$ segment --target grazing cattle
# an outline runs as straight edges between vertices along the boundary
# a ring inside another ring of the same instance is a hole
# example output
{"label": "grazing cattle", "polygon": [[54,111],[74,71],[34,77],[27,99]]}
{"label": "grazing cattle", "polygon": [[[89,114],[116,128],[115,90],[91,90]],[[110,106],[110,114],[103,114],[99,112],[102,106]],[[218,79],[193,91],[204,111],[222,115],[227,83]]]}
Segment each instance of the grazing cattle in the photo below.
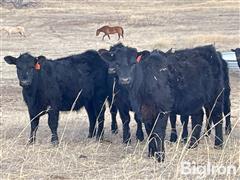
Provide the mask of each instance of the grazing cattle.
{"label": "grazing cattle", "polygon": [[10,56],[3,57],[8,64],[16,65],[19,82],[22,89],[23,98],[27,105],[31,122],[31,128],[29,144],[34,143],[36,138],[36,133],[38,126],[40,117],[47,108],[50,107],[48,114],[48,123],[52,133],[52,137],[51,140],[52,144],[58,144],[58,137],[57,132],[59,116],[59,111],[63,111],[78,110],[84,106],[86,109],[89,119],[90,125],[88,137],[93,137],[96,132],[95,127],[97,118],[98,122],[97,138],[100,138],[103,132],[105,106],[104,105],[105,99],[107,95],[106,89],[107,77],[107,65],[100,57],[96,51],[90,50],[78,55],[74,55],[55,60],[48,60],[43,56],[35,57],[27,53],[21,55],[17,58]]}
{"label": "grazing cattle", "polygon": [[[108,77],[109,75],[108,84],[109,93],[108,97],[110,97],[113,106],[116,106],[119,111],[123,126],[123,142],[126,143],[130,142],[130,138],[131,136],[129,124],[130,122],[130,118],[129,111],[132,111],[131,105],[129,99],[129,95],[127,89],[123,86],[118,83],[118,78],[116,74],[115,64],[116,62],[114,58],[113,53],[119,48],[125,47],[120,43],[111,47],[109,51],[107,50],[101,50],[99,51],[101,55],[108,65]],[[136,135],[137,139],[141,141],[144,139],[144,135],[142,130],[142,126],[141,117],[135,114],[134,117],[137,123],[137,128]],[[143,56],[150,52],[147,51],[144,51],[139,53]]]}
{"label": "grazing cattle", "polygon": [[[119,79],[119,83],[125,86],[128,90],[131,105],[135,113],[140,114],[145,125],[146,130],[149,137],[149,156],[156,156],[158,161],[163,161],[165,156],[164,143],[167,120],[170,112],[174,112],[183,115],[191,115],[192,119],[192,128],[193,130],[190,142],[189,147],[196,147],[200,137],[203,115],[202,107],[207,107],[212,110],[210,117],[215,125],[215,148],[221,148],[223,143],[222,126],[222,112],[223,90],[224,88],[222,72],[222,63],[213,46],[203,46],[198,48],[182,50],[181,54],[166,57],[157,52],[153,52],[144,60],[136,64],[137,50],[133,48],[125,47],[117,49],[114,55],[116,62],[117,74]],[[195,51],[198,49],[202,51]],[[178,61],[180,57],[182,60]]]}
{"label": "grazing cattle", "polygon": [[97,28],[96,35],[97,36],[101,33],[99,32],[103,32],[104,34],[102,38],[103,41],[104,39],[105,38],[103,37],[108,36],[109,40],[110,38],[109,34],[113,34],[117,33],[118,35],[118,39],[119,41],[120,37],[124,38],[124,31],[122,27],[118,26],[112,27],[108,26],[104,26],[102,27],[98,29]]}
{"label": "grazing cattle", "polygon": [[231,51],[235,52],[236,58],[238,63],[239,69],[240,67],[240,48],[235,48],[237,49],[231,49]]}
{"label": "grazing cattle", "polygon": [[14,33],[19,33],[20,35],[25,37],[25,31],[24,27],[20,26],[12,27],[8,26],[4,26],[0,28],[2,30],[7,32],[8,33],[8,37],[9,36]]}

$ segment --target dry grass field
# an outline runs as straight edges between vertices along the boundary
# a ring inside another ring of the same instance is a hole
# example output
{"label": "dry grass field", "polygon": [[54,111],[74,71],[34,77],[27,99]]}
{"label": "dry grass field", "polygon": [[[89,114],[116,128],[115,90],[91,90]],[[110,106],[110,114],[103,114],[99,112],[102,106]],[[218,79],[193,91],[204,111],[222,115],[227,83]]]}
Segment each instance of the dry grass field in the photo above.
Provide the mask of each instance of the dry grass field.
{"label": "dry grass field", "polygon": [[[26,51],[36,55],[44,55],[50,58],[56,58],[82,52],[89,49],[107,48],[111,45],[117,43],[117,35],[112,35],[110,40],[101,41],[101,37],[95,37],[96,29],[105,24],[123,26],[125,31],[125,39],[121,40],[124,44],[143,49],[149,49],[158,48],[164,50],[171,48],[177,49],[195,47],[193,46],[215,43],[216,48],[221,51],[227,51],[240,45],[240,2],[236,0],[161,0],[157,1],[137,0],[130,1],[124,0],[100,1],[86,0],[38,0],[36,7],[17,9],[8,4],[0,7],[1,16],[0,18],[1,26],[24,26],[26,33],[25,38],[15,34],[8,37],[6,32],[1,31],[0,78],[0,90],[1,94],[0,105],[1,114],[0,129],[0,144],[1,148],[0,157],[1,162],[0,167],[1,179],[198,179],[240,179],[240,70],[230,71],[233,132],[228,136],[224,136],[225,142],[223,150],[217,150],[213,149],[214,137],[214,132],[209,138],[203,137],[197,149],[189,150],[180,142],[174,144],[168,143],[170,130],[168,125],[166,144],[166,159],[164,163],[158,163],[151,158],[147,157],[147,140],[140,143],[135,140],[136,122],[131,121],[132,143],[128,145],[122,145],[121,121],[118,116],[118,123],[120,130],[117,135],[112,135],[110,129],[110,116],[108,108],[105,115],[105,130],[104,141],[98,142],[94,139],[87,139],[88,125],[87,115],[84,109],[78,112],[61,113],[60,124],[58,131],[61,138],[61,143],[57,148],[50,145],[50,131],[48,127],[46,116],[42,117],[37,135],[37,143],[27,148],[26,144],[29,133],[29,120],[26,106],[23,101],[21,93],[21,88],[18,84],[15,67],[9,66],[4,62],[3,57],[7,55],[18,55]],[[237,170],[236,174],[224,175],[208,173],[201,177],[197,174],[184,175],[181,170],[182,162],[191,162],[199,166],[209,164],[221,166],[234,166]],[[178,121],[178,133],[182,130]]]}

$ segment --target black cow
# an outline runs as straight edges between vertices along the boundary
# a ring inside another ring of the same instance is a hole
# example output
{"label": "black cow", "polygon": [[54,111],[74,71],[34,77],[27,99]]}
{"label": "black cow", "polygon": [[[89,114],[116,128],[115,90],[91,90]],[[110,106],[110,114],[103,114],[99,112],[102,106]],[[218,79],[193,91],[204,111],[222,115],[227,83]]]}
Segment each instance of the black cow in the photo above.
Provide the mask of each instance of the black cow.
{"label": "black cow", "polygon": [[27,53],[21,55],[17,58],[10,56],[3,57],[8,64],[16,65],[19,82],[22,89],[23,98],[27,105],[31,122],[31,129],[29,143],[34,143],[36,138],[36,133],[38,126],[40,116],[44,114],[45,110],[49,107],[51,108],[48,112],[48,123],[52,133],[52,137],[51,140],[52,144],[58,144],[58,137],[57,132],[59,116],[59,111],[63,111],[78,110],[84,106],[86,109],[89,119],[90,125],[88,137],[93,137],[95,134],[95,128],[97,118],[98,120],[98,125],[97,138],[100,138],[103,131],[104,119],[104,113],[105,109],[104,102],[107,95],[106,89],[107,79],[107,65],[100,57],[96,51],[89,50],[83,53],[55,60],[48,60],[43,56],[35,57]]}
{"label": "black cow", "polygon": [[[116,74],[116,70],[115,68],[116,62],[114,58],[114,52],[119,48],[125,47],[124,46],[124,45],[120,43],[110,47],[110,51],[102,49],[98,51],[108,64],[108,84],[109,94],[108,96],[110,100],[111,107],[115,107],[116,106],[119,111],[123,126],[123,142],[126,143],[130,142],[130,138],[131,136],[129,124],[130,122],[130,118],[129,111],[132,111],[131,105],[129,99],[129,95],[127,90],[126,87],[125,87],[118,83],[118,78]],[[142,130],[142,126],[141,117],[136,114],[134,116],[135,120],[137,123],[137,127],[136,136],[138,140],[143,141],[144,137],[143,131]],[[145,56],[151,52],[145,51],[143,51],[138,54],[141,56]],[[114,94],[114,99],[113,97]]]}
{"label": "black cow", "polygon": [[[199,48],[183,50],[180,56],[173,55],[166,57],[156,52],[151,53],[146,59],[137,64],[136,62],[137,54],[137,50],[133,48],[125,47],[119,49],[114,53],[114,57],[118,63],[116,64],[119,81],[122,85],[126,86],[128,90],[132,108],[136,113],[141,115],[148,135],[150,139],[149,146],[149,156],[155,155],[158,161],[163,161],[165,156],[164,149],[164,143],[166,126],[169,113],[172,112],[183,115],[192,115],[193,130],[190,142],[190,147],[196,147],[199,140],[201,130],[203,115],[202,107],[207,107],[212,110],[211,117],[215,125],[216,138],[215,139],[215,147],[221,148],[223,143],[222,126],[222,110],[223,92],[224,86],[223,82],[222,63],[213,46],[204,46]],[[201,51],[196,51],[196,49],[201,49]],[[182,58],[181,62],[178,58]]]}
{"label": "black cow", "polygon": [[235,48],[237,49],[231,49],[231,51],[235,52],[236,58],[238,63],[239,69],[240,67],[240,48]]}
{"label": "black cow", "polygon": [[[223,112],[226,120],[225,133],[227,135],[229,135],[231,131],[231,123],[230,116],[231,118],[231,113],[230,106],[231,108],[230,97],[230,92],[231,90],[229,82],[229,78],[228,67],[227,63],[222,57],[221,53],[219,52],[217,52],[222,62],[222,68],[224,80],[224,91],[223,108]],[[175,113],[171,113],[170,116],[171,128],[172,126],[170,141],[172,142],[176,142],[177,138],[176,123],[176,115]],[[188,134],[188,123],[189,117],[184,115],[182,115],[181,118],[180,118],[183,125],[182,139],[184,143],[185,142],[186,142]],[[207,117],[207,126],[206,131],[207,129],[206,135],[210,135],[211,133],[211,119],[209,119],[209,115],[211,110],[207,109],[205,109]],[[173,53],[170,51],[166,52],[168,53],[164,53],[161,51],[159,51],[161,54],[166,56],[171,54],[174,55],[178,56],[181,55],[182,51],[181,50],[179,51],[175,51],[175,53]],[[198,51],[202,51],[204,49],[200,48],[201,49],[196,48],[195,50]],[[177,59],[181,60],[183,59],[179,58]],[[198,53],[201,54],[200,52]]]}

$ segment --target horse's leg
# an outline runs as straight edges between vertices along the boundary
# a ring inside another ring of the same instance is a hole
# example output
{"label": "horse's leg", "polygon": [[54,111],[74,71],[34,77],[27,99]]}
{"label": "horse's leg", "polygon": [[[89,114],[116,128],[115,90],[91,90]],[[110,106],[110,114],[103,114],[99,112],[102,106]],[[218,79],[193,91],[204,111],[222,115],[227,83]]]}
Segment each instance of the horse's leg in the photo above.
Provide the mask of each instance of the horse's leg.
{"label": "horse's leg", "polygon": [[107,35],[105,33],[102,38],[103,41],[105,39],[103,38]]}
{"label": "horse's leg", "polygon": [[120,34],[118,32],[118,41],[120,38]]}
{"label": "horse's leg", "polygon": [[19,33],[21,37],[24,36],[23,32],[21,31],[19,31]]}
{"label": "horse's leg", "polygon": [[109,41],[110,39],[110,35],[108,33],[107,37],[108,35]]}

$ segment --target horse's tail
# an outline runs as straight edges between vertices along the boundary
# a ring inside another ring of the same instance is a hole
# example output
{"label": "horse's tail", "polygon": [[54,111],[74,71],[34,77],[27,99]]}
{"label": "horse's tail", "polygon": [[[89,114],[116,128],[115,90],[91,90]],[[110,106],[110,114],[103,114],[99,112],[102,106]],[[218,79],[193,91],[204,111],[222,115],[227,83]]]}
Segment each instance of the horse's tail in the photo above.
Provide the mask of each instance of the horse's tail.
{"label": "horse's tail", "polygon": [[122,34],[122,38],[124,38],[124,31],[122,27],[121,26]]}

